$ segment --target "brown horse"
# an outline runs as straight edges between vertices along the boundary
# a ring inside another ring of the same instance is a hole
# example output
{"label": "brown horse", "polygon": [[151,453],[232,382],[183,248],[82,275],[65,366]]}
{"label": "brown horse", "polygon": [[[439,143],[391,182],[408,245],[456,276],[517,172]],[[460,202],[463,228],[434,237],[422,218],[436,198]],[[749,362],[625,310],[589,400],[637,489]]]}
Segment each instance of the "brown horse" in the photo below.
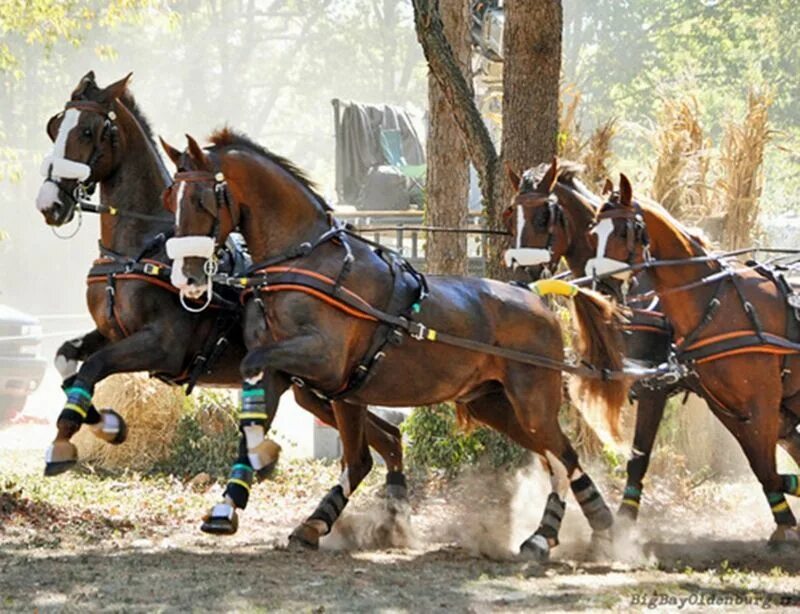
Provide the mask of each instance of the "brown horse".
{"label": "brown horse", "polygon": [[799,476],[777,474],[775,448],[777,441],[800,421],[800,348],[796,315],[787,303],[788,288],[766,268],[756,266],[740,267],[707,256],[704,245],[661,208],[654,204],[634,202],[631,182],[622,174],[619,189],[597,214],[598,249],[596,257],[621,265],[648,263],[647,271],[674,330],[673,339],[678,360],[691,369],[704,396],[712,410],[738,441],[763,488],[777,526],[770,541],[797,541],[800,537],[795,518],[783,493],[800,496]]}
{"label": "brown horse", "polygon": [[[587,275],[587,265],[596,256],[597,238],[592,231],[598,208],[603,204],[600,197],[590,192],[577,178],[583,167],[570,162],[556,160],[527,170],[520,176],[509,169],[509,178],[518,190],[513,203],[506,211],[504,217],[516,244],[505,256],[510,265],[524,266],[535,280],[545,271],[553,273],[563,257],[574,277]],[[618,514],[633,520],[637,518],[646,474],[654,442],[667,400],[670,396],[686,390],[701,393],[690,379],[682,378],[677,381],[652,380],[635,382],[631,393],[637,400],[636,420],[632,452],[626,468],[627,482]],[[650,293],[653,284],[645,273],[631,278],[628,291],[623,293],[623,282],[617,279],[601,279],[597,288],[621,302],[625,302],[632,308],[630,322],[624,326],[625,350],[626,357],[656,365],[667,361],[671,340],[671,331],[659,309],[658,301]],[[791,428],[779,442],[800,463],[800,434]]]}
{"label": "brown horse", "polygon": [[[85,421],[94,433],[112,443],[121,443],[125,433],[124,420],[113,411],[96,411],[91,401],[94,385],[110,374],[146,370],[182,383],[189,368],[210,340],[213,346],[220,334],[216,323],[227,316],[216,309],[193,315],[181,308],[171,283],[163,241],[152,241],[157,235],[172,233],[175,218],[161,206],[161,195],[172,179],[156,151],[150,128],[127,88],[129,76],[105,88],[98,87],[91,71],[80,81],[64,111],[48,121],[48,133],[56,145],[45,166],[47,176],[36,203],[48,224],[59,226],[70,221],[77,206],[75,191],[89,184],[99,184],[102,203],[112,203],[119,213],[102,213],[100,246],[104,257],[90,273],[86,299],[98,329],[66,343],[57,351],[56,363],[61,367],[69,400],[58,421],[58,435],[47,457],[46,475],[54,475],[70,468],[77,460],[77,452],[69,440]],[[386,461],[390,494],[402,496],[404,489],[401,437],[397,428],[370,413],[367,426],[367,439]],[[246,353],[237,314],[227,335],[229,343],[210,370],[204,368],[198,376],[201,384],[230,387],[240,386],[239,364]],[[279,448],[269,440],[254,438],[251,427],[249,446],[243,428],[243,448],[255,457],[255,469],[267,469],[276,461]],[[336,426],[331,406],[305,391],[297,390],[298,402],[328,425]],[[278,398],[269,390],[264,401],[268,418],[256,421],[266,431],[275,415]],[[157,273],[166,270],[166,280]],[[83,362],[76,376],[77,362]]]}
{"label": "brown horse", "polygon": [[[213,145],[206,153],[190,137],[188,154],[164,199],[177,216],[176,241],[210,238],[219,245],[234,228],[241,228],[256,263],[247,282],[255,298],[246,305],[245,338],[250,351],[241,366],[245,380],[256,381],[262,377],[280,386],[280,373],[332,400],[344,448],[342,477],[310,517],[292,532],[291,543],[315,548],[321,535],[328,533],[357,486],[370,470],[372,462],[364,442],[364,420],[366,405],[415,406],[454,400],[460,412],[488,424],[539,455],[551,474],[552,488],[539,529],[520,548],[529,555],[544,559],[556,544],[569,484],[594,530],[606,532],[614,520],[557,422],[563,380],[558,368],[542,368],[489,353],[456,347],[449,339],[474,340],[488,347],[513,349],[553,361],[563,360],[561,331],[556,318],[536,296],[523,289],[495,281],[453,277],[429,277],[427,282],[405,263],[351,235],[334,221],[329,208],[297,167],[226,128],[210,137]],[[574,296],[586,350],[598,368],[619,369],[620,359],[611,306],[593,293],[582,292]],[[596,382],[589,389],[607,403],[609,418],[614,419],[625,396],[625,382]],[[182,268],[190,286],[201,285],[206,265],[204,258],[187,258]],[[381,347],[379,361],[367,358]],[[354,380],[363,365],[368,374]]]}

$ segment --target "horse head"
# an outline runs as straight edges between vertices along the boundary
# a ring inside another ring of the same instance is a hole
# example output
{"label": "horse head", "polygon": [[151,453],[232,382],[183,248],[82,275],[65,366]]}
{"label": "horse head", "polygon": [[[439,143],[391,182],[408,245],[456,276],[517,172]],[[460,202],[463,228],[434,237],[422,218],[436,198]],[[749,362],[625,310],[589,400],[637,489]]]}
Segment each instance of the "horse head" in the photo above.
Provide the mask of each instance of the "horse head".
{"label": "horse head", "polygon": [[94,188],[95,184],[109,176],[114,170],[119,161],[119,150],[123,145],[123,138],[118,129],[119,116],[126,111],[119,99],[125,94],[131,74],[104,88],[100,88],[96,83],[94,73],[90,71],[81,80],[62,111],[51,117],[47,124],[47,133],[54,144],[52,152],[44,159],[41,169],[44,180],[37,197],[36,205],[48,225],[59,226],[71,221],[80,197]]}
{"label": "horse head", "polygon": [[587,262],[586,273],[590,275],[601,275],[616,272],[612,276],[618,279],[628,279],[632,274],[631,270],[619,271],[633,265],[640,264],[649,258],[649,237],[641,206],[634,200],[631,183],[625,175],[621,173],[619,189],[614,191],[610,183],[606,184],[607,200],[598,211],[595,225],[591,232],[597,237],[596,256]]}
{"label": "horse head", "polygon": [[218,159],[202,149],[193,137],[187,134],[188,148],[182,153],[161,139],[162,146],[177,168],[173,183],[163,194],[164,207],[175,214],[175,236],[167,242],[167,253],[174,261],[172,271],[172,283],[184,294],[190,298],[197,299],[209,289],[211,276],[215,273],[215,255],[217,247],[224,245],[228,235],[239,225],[239,208],[235,204],[229,190]]}
{"label": "horse head", "polygon": [[538,279],[546,270],[552,273],[569,248],[571,240],[571,235],[563,209],[554,191],[558,180],[559,172],[558,161],[555,157],[551,164],[546,164],[526,170],[521,177],[511,169],[507,168],[509,181],[516,187],[517,192],[510,206],[504,211],[503,218],[505,225],[513,237],[514,247],[506,251],[504,257],[506,266],[515,268],[524,266],[534,279]]}

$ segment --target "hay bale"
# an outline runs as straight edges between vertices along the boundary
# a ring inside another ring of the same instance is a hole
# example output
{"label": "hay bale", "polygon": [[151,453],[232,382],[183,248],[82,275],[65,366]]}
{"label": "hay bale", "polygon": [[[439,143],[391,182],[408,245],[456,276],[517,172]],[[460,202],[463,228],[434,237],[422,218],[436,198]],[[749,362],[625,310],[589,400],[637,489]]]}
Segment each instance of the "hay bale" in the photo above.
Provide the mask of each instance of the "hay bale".
{"label": "hay bale", "polygon": [[94,436],[87,427],[82,428],[73,440],[77,447],[81,458],[104,469],[113,470],[129,469],[139,471],[146,471],[169,457],[179,420],[184,411],[186,397],[181,387],[168,385],[143,373],[111,375],[97,386],[94,397],[95,406],[99,409],[112,408],[124,417],[128,426],[128,438],[124,444],[116,446],[105,443]]}

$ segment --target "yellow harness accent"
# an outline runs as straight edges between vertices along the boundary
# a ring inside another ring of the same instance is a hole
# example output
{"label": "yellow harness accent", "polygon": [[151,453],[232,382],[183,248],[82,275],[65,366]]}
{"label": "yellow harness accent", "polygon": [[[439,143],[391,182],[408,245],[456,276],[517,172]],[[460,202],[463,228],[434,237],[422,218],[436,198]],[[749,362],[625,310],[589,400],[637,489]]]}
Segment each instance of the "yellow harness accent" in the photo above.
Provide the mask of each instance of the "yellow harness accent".
{"label": "yellow harness accent", "polygon": [[76,404],[70,403],[66,403],[64,408],[74,411],[78,413],[85,419],[87,418],[87,412],[80,406]]}
{"label": "yellow harness accent", "polygon": [[437,332],[433,329],[428,329],[426,335],[427,340],[431,341],[435,341],[437,337]]}
{"label": "yellow harness accent", "polygon": [[259,413],[248,412],[244,413],[240,413],[238,417],[240,420],[247,419],[262,419],[266,420],[269,416],[265,413]]}
{"label": "yellow harness accent", "polygon": [[233,478],[231,478],[227,481],[230,483],[236,484],[241,486],[247,490],[249,493],[250,489],[250,485],[247,483],[245,481]]}
{"label": "yellow harness accent", "polygon": [[578,293],[579,288],[573,284],[562,280],[548,279],[540,280],[529,285],[530,290],[535,294],[539,296],[544,296],[552,294],[571,297]]}
{"label": "yellow harness accent", "polygon": [[772,512],[781,512],[786,510],[790,508],[789,507],[788,502],[784,501],[772,506],[771,507]]}

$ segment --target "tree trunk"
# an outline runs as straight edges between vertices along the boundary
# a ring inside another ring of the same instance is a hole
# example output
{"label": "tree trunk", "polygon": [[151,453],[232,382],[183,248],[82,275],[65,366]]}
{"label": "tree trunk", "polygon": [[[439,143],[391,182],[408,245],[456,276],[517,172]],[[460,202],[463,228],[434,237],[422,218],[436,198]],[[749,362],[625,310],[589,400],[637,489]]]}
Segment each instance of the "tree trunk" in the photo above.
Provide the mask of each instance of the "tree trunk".
{"label": "tree trunk", "polygon": [[[561,0],[507,0],[504,39],[503,157],[517,171],[547,161],[555,154],[558,131],[558,96],[560,75],[563,14]],[[413,0],[416,30],[432,75],[438,82],[449,104],[455,121],[464,135],[467,150],[479,176],[487,227],[500,228],[502,212],[514,191],[506,180],[504,167],[474,101],[472,90],[461,72],[444,35],[437,2],[433,0]],[[511,274],[503,265],[501,256],[509,241],[491,239],[487,241],[486,260],[488,277],[507,278]]]}
{"label": "tree trunk", "polygon": [[[441,88],[432,72],[428,77],[429,125],[427,144],[426,222],[434,226],[465,227],[468,215],[469,158],[462,134]],[[471,90],[471,45],[469,37],[469,0],[441,0],[440,10],[445,36],[450,45],[455,60]],[[467,254],[467,236],[463,234],[437,233],[428,233],[426,244],[427,272],[435,274],[467,275]]]}
{"label": "tree trunk", "polygon": [[[505,27],[504,32],[502,164],[496,170],[496,193],[486,210],[487,219],[497,222],[501,219],[502,211],[510,202],[516,190],[505,177],[505,167],[508,166],[518,172],[549,160],[556,154],[559,117],[558,111],[563,17],[561,0],[506,0],[505,5]],[[508,278],[509,272],[502,263],[502,251],[508,247],[508,238],[489,241],[487,252],[487,276],[495,278]]]}

